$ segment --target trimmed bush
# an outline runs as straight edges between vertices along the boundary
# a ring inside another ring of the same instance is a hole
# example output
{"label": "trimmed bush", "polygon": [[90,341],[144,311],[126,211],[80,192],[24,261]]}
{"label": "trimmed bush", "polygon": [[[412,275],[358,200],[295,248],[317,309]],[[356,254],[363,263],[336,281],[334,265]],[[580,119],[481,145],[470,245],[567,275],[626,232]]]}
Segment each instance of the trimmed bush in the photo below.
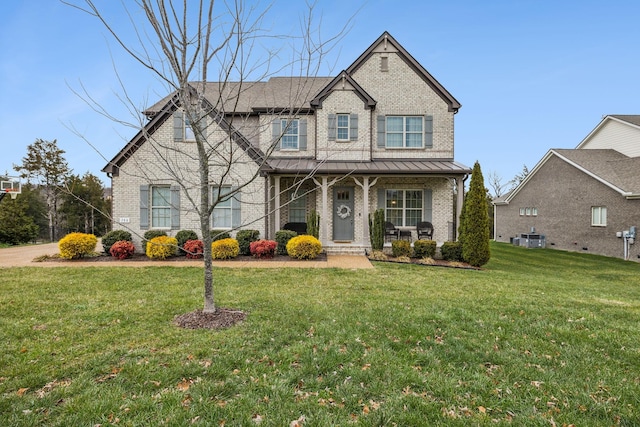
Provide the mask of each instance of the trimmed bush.
{"label": "trimmed bush", "polygon": [[119,241],[132,241],[132,236],[130,232],[123,230],[112,230],[104,235],[101,240],[103,248],[105,254],[110,254],[110,249],[113,244]]}
{"label": "trimmed bush", "polygon": [[163,236],[162,235],[153,238],[147,242],[146,247],[146,255],[151,259],[165,259],[176,255],[177,251],[177,240],[175,237]]}
{"label": "trimmed bush", "polygon": [[134,244],[130,241],[125,240],[121,240],[114,243],[110,248],[109,252],[111,256],[120,260],[123,260],[131,257],[135,251]]}
{"label": "trimmed bush", "polygon": [[315,259],[322,252],[322,243],[316,238],[309,235],[303,235],[301,236],[297,236],[290,239],[286,246],[288,255],[293,258],[298,259]]}
{"label": "trimmed bush", "polygon": [[183,247],[185,253],[187,258],[192,259],[199,259],[203,257],[204,249],[204,245],[202,240],[195,239],[186,241]]}
{"label": "trimmed bush", "polygon": [[236,258],[239,254],[239,244],[237,240],[232,238],[228,238],[214,241],[211,246],[213,259],[220,259],[222,260]]}
{"label": "trimmed bush", "polygon": [[258,230],[252,230],[246,229],[248,230],[242,230],[238,231],[236,235],[236,239],[239,245],[240,254],[248,256],[251,255],[250,248],[250,243],[258,240],[260,234]]}
{"label": "trimmed bush", "polygon": [[260,259],[273,258],[276,249],[277,243],[271,240],[258,240],[250,243],[250,251],[253,256]]}
{"label": "trimmed bush", "polygon": [[409,257],[411,253],[411,246],[409,241],[403,240],[393,240],[392,243],[392,256],[397,258],[400,257]]}
{"label": "trimmed bush", "polygon": [[277,254],[282,255],[287,255],[287,250],[286,246],[290,239],[297,236],[297,234],[295,231],[287,230],[280,230],[276,232],[275,239],[277,243]]}
{"label": "trimmed bush", "polygon": [[414,256],[418,258],[423,258],[427,257],[429,258],[433,258],[436,252],[436,241],[432,240],[416,240],[413,245],[414,252]]}
{"label": "trimmed bush", "polygon": [[165,236],[167,236],[167,232],[163,230],[149,230],[145,232],[143,236],[145,241],[149,241],[156,237]]}
{"label": "trimmed bush", "polygon": [[186,254],[186,252],[182,249],[185,243],[190,240],[197,240],[198,238],[197,234],[194,231],[190,230],[181,230],[177,232],[175,237],[177,241],[180,254]]}
{"label": "trimmed bush", "polygon": [[231,236],[229,232],[225,230],[215,229],[210,231],[210,234],[212,238],[212,241],[215,241],[224,239],[231,238]]}
{"label": "trimmed bush", "polygon": [[441,247],[441,252],[443,260],[451,261],[455,261],[459,262],[463,260],[462,255],[462,245],[458,242],[444,242]]}
{"label": "trimmed bush", "polygon": [[76,233],[69,233],[58,242],[58,247],[60,251],[60,257],[67,259],[78,259],[94,252],[97,244],[97,238],[94,234]]}

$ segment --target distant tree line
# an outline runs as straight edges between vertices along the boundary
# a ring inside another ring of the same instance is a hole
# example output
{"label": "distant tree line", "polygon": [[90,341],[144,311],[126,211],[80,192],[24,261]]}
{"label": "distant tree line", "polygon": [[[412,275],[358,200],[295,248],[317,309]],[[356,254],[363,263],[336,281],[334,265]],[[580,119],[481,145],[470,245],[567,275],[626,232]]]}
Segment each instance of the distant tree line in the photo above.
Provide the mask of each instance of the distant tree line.
{"label": "distant tree line", "polygon": [[22,164],[13,166],[22,181],[22,193],[14,199],[5,196],[0,203],[0,243],[15,245],[38,240],[55,241],[68,233],[78,231],[99,236],[109,231],[111,226],[110,214],[111,208],[110,197],[106,196],[103,182],[89,171],[82,175],[73,174],[64,157],[65,152],[58,147],[56,140],[48,141],[38,139],[27,147],[27,154],[22,160]]}

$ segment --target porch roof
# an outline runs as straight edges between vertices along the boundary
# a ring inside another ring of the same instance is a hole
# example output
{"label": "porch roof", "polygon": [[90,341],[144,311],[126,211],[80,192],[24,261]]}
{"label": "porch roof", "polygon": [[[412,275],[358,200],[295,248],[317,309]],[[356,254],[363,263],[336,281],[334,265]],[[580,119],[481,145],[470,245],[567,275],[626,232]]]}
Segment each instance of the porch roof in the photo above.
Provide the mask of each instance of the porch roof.
{"label": "porch roof", "polygon": [[469,174],[473,171],[468,167],[453,160],[441,159],[381,159],[370,161],[322,161],[311,159],[270,159],[266,171],[273,174],[298,174],[302,173],[327,174],[356,174],[361,175],[365,174],[378,175],[458,175]]}

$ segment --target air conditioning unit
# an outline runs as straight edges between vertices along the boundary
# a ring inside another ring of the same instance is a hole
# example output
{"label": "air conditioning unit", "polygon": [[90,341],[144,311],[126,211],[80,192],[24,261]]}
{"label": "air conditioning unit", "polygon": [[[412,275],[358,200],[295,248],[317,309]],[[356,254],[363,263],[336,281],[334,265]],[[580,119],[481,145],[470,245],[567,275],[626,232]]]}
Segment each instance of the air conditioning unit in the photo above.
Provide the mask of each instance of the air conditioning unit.
{"label": "air conditioning unit", "polygon": [[544,235],[538,234],[520,234],[520,245],[529,248],[544,248],[546,245],[546,240]]}

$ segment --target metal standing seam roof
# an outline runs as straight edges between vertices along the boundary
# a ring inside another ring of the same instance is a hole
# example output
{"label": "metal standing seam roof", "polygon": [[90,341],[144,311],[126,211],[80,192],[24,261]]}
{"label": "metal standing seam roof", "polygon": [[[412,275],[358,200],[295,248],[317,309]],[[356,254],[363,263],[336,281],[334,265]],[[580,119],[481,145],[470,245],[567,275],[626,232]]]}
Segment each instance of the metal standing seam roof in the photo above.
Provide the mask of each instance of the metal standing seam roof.
{"label": "metal standing seam roof", "polygon": [[293,173],[340,173],[390,175],[422,174],[429,175],[458,175],[471,173],[471,169],[453,160],[408,160],[396,159],[365,161],[320,161],[312,159],[270,159],[268,162],[269,172],[282,174]]}

